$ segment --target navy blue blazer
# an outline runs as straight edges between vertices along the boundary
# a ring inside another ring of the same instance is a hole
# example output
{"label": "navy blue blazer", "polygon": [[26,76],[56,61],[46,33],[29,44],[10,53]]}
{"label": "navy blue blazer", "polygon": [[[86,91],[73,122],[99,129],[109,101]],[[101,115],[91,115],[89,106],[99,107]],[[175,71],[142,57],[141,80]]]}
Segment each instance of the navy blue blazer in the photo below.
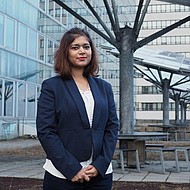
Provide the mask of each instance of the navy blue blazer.
{"label": "navy blue blazer", "polygon": [[92,124],[92,128],[90,126],[84,102],[78,89],[73,79],[67,80],[63,80],[59,75],[43,81],[41,92],[38,103],[37,117],[36,119],[37,131],[38,137],[47,155],[47,158],[51,160],[55,167],[68,179],[72,179],[82,168],[79,162],[88,160],[91,156],[93,149],[93,158],[92,165],[96,168],[103,177],[112,159],[117,140],[118,128],[118,122],[112,89],[109,83],[99,78],[89,77],[88,80],[94,99],[95,104]]}

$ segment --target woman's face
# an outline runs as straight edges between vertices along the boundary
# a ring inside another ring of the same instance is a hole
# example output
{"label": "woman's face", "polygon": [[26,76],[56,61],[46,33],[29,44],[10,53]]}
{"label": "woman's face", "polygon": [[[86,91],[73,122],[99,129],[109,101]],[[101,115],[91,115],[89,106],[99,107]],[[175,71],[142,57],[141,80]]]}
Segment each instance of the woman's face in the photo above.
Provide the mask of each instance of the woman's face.
{"label": "woman's face", "polygon": [[92,53],[91,47],[89,42],[88,41],[84,36],[82,36],[75,38],[75,40],[70,44],[69,51],[69,57],[70,64],[72,68],[84,69],[84,67],[88,65],[91,59]]}

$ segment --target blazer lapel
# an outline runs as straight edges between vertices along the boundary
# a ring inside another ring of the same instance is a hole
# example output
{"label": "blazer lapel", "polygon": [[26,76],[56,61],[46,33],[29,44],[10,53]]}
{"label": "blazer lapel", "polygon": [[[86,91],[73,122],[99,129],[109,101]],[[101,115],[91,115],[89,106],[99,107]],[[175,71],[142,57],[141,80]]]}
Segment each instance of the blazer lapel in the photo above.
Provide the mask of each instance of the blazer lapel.
{"label": "blazer lapel", "polygon": [[102,106],[101,99],[101,95],[99,89],[99,88],[96,83],[94,79],[92,78],[94,77],[89,77],[88,79],[89,83],[94,99],[94,110],[93,117],[92,126],[94,129],[98,128],[98,125],[100,118]]}
{"label": "blazer lapel", "polygon": [[73,99],[74,100],[77,107],[80,115],[81,117],[82,123],[83,121],[84,128],[90,128],[90,126],[86,110],[84,102],[76,85],[73,79],[69,80],[63,80],[63,81],[66,85]]}

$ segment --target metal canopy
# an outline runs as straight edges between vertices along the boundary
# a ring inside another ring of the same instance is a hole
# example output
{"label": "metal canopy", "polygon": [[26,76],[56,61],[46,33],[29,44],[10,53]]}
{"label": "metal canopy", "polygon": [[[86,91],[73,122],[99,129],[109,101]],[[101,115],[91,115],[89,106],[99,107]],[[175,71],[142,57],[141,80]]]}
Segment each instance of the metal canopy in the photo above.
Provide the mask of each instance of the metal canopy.
{"label": "metal canopy", "polygon": [[[190,86],[189,81],[187,84],[183,84],[187,86],[185,88],[183,85],[183,88],[179,87],[174,88],[170,89],[170,98],[174,100],[175,102],[175,95],[178,94],[179,96],[179,100],[183,100],[184,102],[188,104],[189,102],[190,104],[190,90],[189,88]],[[187,90],[184,90],[185,89]]]}
{"label": "metal canopy", "polygon": [[[142,49],[137,50],[136,54],[134,55],[135,63],[134,67],[143,75],[144,79],[154,84],[157,88],[161,90],[163,94],[163,125],[169,125],[169,97],[175,101],[175,123],[179,123],[179,103],[181,106],[181,121],[182,123],[186,121],[186,109],[187,105],[190,101],[190,95],[189,91],[190,83],[190,59],[178,54],[172,52],[164,51],[156,51],[151,53],[151,51],[145,48],[140,48]],[[185,70],[185,72],[182,71]],[[144,54],[143,50],[144,49]]]}
{"label": "metal canopy", "polygon": [[189,91],[190,85],[190,59],[182,55],[167,51],[155,50],[157,51],[146,48],[141,48],[134,53],[135,64],[134,67],[141,73],[143,74],[145,80],[149,81],[162,91],[163,95],[163,125],[169,125],[169,97],[175,101],[175,123],[179,123],[179,103],[181,106],[181,121],[182,123],[186,121],[186,109],[187,105],[190,101],[190,95]]}
{"label": "metal canopy", "polygon": [[[175,74],[190,76],[190,58],[180,54],[174,52],[159,50],[158,48],[157,50],[148,48],[146,47],[140,47],[134,54],[134,58],[135,64],[144,66],[148,68],[156,69]],[[118,57],[119,57],[119,53],[117,49],[113,46],[108,43],[106,43],[101,46],[104,50],[105,49],[115,56]]]}
{"label": "metal canopy", "polygon": [[190,58],[186,57],[183,55],[168,51],[158,50],[143,47],[139,49],[134,53],[135,64],[136,63],[140,65],[146,66],[147,68],[151,68],[168,72],[178,74],[185,75],[189,75],[190,77]]}
{"label": "metal canopy", "polygon": [[134,53],[135,67],[137,69],[142,73],[144,74],[145,78],[154,84],[159,87],[164,79],[168,79],[170,83],[170,87],[168,88],[176,88],[180,90],[189,91],[190,85],[190,58],[184,56],[173,52],[158,50],[154,50],[147,48],[144,47],[139,49]]}
{"label": "metal canopy", "polygon": [[[133,95],[134,87],[134,71],[133,73],[134,63],[133,54],[136,50],[152,41],[182,25],[190,20],[190,16],[188,16],[146,37],[138,41],[137,40],[139,36],[140,32],[150,1],[151,0],[139,0],[137,11],[135,11],[131,14],[132,18],[130,21],[134,20],[134,24],[135,25],[131,26],[127,24],[128,19],[122,16],[122,19],[119,15],[116,8],[117,7],[115,0],[108,1],[106,0],[102,1],[102,5],[105,6],[106,13],[110,22],[107,26],[97,13],[95,8],[89,0],[80,1],[83,2],[86,8],[86,5],[96,19],[100,25],[100,28],[95,27],[92,22],[90,22],[75,11],[75,9],[70,8],[70,4],[65,3],[68,1],[58,0],[52,0],[57,3],[72,15],[78,19],[112,45],[119,50],[119,55],[120,89],[119,104],[120,102],[120,132],[133,134],[134,130],[134,99]],[[126,0],[121,2],[127,2]],[[124,27],[120,26],[124,24]],[[113,30],[110,32],[110,28]]]}
{"label": "metal canopy", "polygon": [[[138,70],[143,74],[145,79],[149,81],[161,89],[162,83],[165,78],[169,79],[170,81],[170,89],[174,89],[174,88],[180,91],[184,91],[189,93],[190,83],[190,58],[186,57],[183,55],[168,51],[165,51],[157,49],[157,50],[144,47],[142,47],[137,50],[134,54],[134,67]],[[102,48],[106,49],[111,53],[117,57],[119,57],[119,54],[118,50],[111,45],[107,43],[102,45]]]}
{"label": "metal canopy", "polygon": [[188,92],[189,92],[190,82],[190,77],[172,73],[168,71],[168,72],[163,71],[162,68],[157,69],[155,68],[147,68],[146,66],[144,67],[137,65],[135,65],[135,68],[142,74],[143,74],[145,80],[146,80],[152,83],[160,89],[162,90],[164,80],[167,79],[169,82],[169,89],[175,89],[179,91]]}
{"label": "metal canopy", "polygon": [[177,4],[186,6],[190,6],[190,0],[159,0],[157,1],[167,2],[173,4]]}

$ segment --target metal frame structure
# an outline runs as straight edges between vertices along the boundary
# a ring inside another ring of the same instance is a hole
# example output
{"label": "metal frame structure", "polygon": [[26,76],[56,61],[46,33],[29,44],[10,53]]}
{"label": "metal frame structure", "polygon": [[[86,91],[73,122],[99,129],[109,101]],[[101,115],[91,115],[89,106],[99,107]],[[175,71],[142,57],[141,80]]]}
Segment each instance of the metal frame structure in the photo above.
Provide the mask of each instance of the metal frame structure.
{"label": "metal frame structure", "polygon": [[[111,24],[112,32],[110,32],[110,27],[106,26],[91,4],[89,0],[84,0],[83,2],[91,11],[94,16],[98,21],[101,26],[104,30],[104,33],[95,27],[88,21],[74,11],[68,6],[66,2],[59,0],[53,0],[58,4],[82,22],[88,27],[97,33],[108,42],[116,48],[119,52],[120,88],[120,134],[134,134],[134,87],[134,52],[139,48],[145,45],[163,35],[169,32],[190,20],[190,15],[169,26],[139,41],[137,41],[147,10],[151,0],[139,0],[138,8],[136,13],[133,27],[127,25],[127,24],[123,27],[120,26],[119,18],[117,12],[117,8],[116,1],[112,0],[108,2],[108,0],[103,0],[103,3],[107,11],[108,16]],[[167,2],[179,4],[184,5],[189,5],[188,0],[180,0],[170,1],[164,0]]]}

